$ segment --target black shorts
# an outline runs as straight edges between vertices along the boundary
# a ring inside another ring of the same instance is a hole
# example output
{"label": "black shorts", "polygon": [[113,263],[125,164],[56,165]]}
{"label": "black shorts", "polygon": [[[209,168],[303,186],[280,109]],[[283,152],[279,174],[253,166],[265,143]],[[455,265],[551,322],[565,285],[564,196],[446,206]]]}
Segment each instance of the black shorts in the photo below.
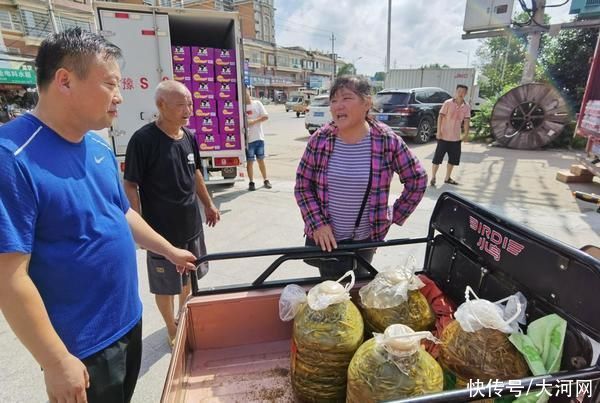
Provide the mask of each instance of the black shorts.
{"label": "black shorts", "polygon": [[103,403],[107,402],[122,403],[130,402],[135,388],[141,366],[142,350],[142,324],[141,319],[127,334],[106,348],[82,360],[90,376],[90,387],[86,390],[88,403]]}
{"label": "black shorts", "polygon": [[[188,279],[188,275],[177,272],[175,265],[165,258],[150,251],[147,251],[147,267],[150,292],[156,295],[177,295],[181,293],[183,286],[187,285]],[[188,250],[198,258],[207,254],[202,230],[198,237],[195,238],[184,245],[178,245],[178,247]],[[208,271],[208,265],[205,263],[198,268],[197,273],[198,279],[204,276]]]}
{"label": "black shorts", "polygon": [[445,154],[448,154],[448,161],[450,165],[458,166],[460,162],[461,152],[461,141],[453,141],[437,140],[437,146],[434,155],[433,160],[433,164],[438,165],[442,163]]}

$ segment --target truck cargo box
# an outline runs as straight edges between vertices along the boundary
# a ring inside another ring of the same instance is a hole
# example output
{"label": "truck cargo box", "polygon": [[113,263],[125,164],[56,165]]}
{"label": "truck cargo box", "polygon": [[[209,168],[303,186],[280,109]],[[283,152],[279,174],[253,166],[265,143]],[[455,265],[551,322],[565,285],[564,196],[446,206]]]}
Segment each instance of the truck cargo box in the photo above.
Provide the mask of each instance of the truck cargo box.
{"label": "truck cargo box", "polygon": [[[226,12],[184,8],[157,7],[124,3],[94,2],[100,33],[108,40],[121,48],[123,53],[121,91],[123,102],[118,109],[118,114],[109,133],[109,141],[118,159],[123,162],[128,142],[134,132],[144,125],[156,119],[157,113],[153,92],[162,79],[177,79],[189,88],[195,103],[207,99],[215,104],[214,110],[206,112],[211,116],[218,116],[216,101],[219,93],[216,89],[215,74],[215,61],[220,59],[223,52],[228,55],[229,71],[229,98],[241,101],[235,103],[235,115],[241,124],[228,136],[235,136],[234,147],[220,148],[199,146],[205,169],[205,180],[214,179],[212,183],[230,183],[238,177],[238,171],[245,161],[245,115],[241,74],[242,46],[239,16],[238,12]],[[189,128],[193,131],[197,130],[199,116],[191,118]],[[198,73],[198,65],[208,69],[205,76]],[[206,84],[200,92],[200,85],[195,78],[206,80]],[[216,128],[213,138],[226,138]],[[198,136],[197,140],[203,141],[204,137]],[[211,89],[214,94],[207,94]]]}

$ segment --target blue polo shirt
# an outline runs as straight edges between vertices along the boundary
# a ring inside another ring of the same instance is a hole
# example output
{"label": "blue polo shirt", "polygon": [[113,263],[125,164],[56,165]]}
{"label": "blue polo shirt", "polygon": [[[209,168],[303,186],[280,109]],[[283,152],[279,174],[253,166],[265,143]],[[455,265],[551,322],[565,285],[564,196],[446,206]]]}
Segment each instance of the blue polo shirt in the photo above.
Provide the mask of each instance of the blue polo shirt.
{"label": "blue polo shirt", "polygon": [[0,127],[0,253],[18,252],[31,255],[29,274],[40,293],[54,328],[71,353],[81,359],[100,351],[126,334],[141,319],[142,305],[139,297],[135,245],[125,214],[130,207],[119,179],[117,163],[111,150],[102,138],[91,132],[86,134],[81,142],[75,144],[65,140],[35,117],[28,114]]}

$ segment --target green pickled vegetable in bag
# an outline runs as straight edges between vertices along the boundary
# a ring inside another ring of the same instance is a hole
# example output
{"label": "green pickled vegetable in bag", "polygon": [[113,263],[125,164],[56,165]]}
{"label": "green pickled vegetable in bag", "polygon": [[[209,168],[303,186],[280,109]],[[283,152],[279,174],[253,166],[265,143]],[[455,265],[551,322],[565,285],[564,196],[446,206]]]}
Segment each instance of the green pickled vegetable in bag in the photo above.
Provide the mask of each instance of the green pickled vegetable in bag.
{"label": "green pickled vegetable in bag", "polygon": [[418,396],[425,394],[443,391],[443,373],[440,366],[431,355],[420,346],[421,339],[425,338],[436,341],[430,332],[415,332],[405,325],[392,325],[385,330],[384,334],[375,333],[373,338],[364,343],[355,354],[348,369],[348,376],[347,403],[367,403]]}

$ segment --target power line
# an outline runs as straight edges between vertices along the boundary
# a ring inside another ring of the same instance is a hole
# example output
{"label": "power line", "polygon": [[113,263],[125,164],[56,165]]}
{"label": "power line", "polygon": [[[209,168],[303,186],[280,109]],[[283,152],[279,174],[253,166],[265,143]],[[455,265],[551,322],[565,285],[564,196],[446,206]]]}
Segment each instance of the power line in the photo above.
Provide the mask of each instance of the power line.
{"label": "power line", "polygon": [[546,8],[561,7],[567,4],[570,0],[565,0],[564,2],[560,4],[548,5],[545,6]]}

